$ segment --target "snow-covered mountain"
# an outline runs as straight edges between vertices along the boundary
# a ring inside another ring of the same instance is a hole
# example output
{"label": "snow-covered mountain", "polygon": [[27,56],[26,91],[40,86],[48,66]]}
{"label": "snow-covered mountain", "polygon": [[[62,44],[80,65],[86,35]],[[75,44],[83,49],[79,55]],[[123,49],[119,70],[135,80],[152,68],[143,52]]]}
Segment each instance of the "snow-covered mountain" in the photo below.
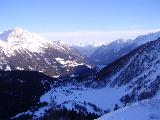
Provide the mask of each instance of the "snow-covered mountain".
{"label": "snow-covered mountain", "polygon": [[40,98],[40,103],[48,103],[46,105],[33,112],[34,111],[29,110],[23,113],[18,114],[16,117],[28,114],[35,117],[42,117],[44,115],[50,116],[49,111],[60,110],[67,109],[68,111],[74,110],[80,113],[86,114],[91,113],[98,115],[102,115],[106,113],[112,112],[118,109],[136,102],[152,98],[157,94],[160,89],[160,46],[160,39],[149,42],[145,44],[140,46],[128,54],[122,57],[106,67],[102,69],[97,73],[86,75],[81,74],[81,75],[72,74],[68,76],[58,78],[59,80],[54,84],[52,84],[52,89],[44,94]]}
{"label": "snow-covered mountain", "polygon": [[121,39],[114,41],[109,44],[105,45],[103,45],[100,47],[94,52],[92,54],[90,58],[90,61],[95,64],[100,65],[107,65],[111,63],[122,56],[125,55],[134,49],[141,45],[146,43],[150,41],[152,41],[158,38],[159,36],[160,38],[160,32],[155,32],[157,33],[151,33],[144,35],[138,36],[136,39],[132,40],[125,40]]}
{"label": "snow-covered mountain", "polygon": [[132,40],[128,40],[126,41],[122,39],[117,39],[119,40],[114,41],[109,44],[105,45],[103,45],[93,52],[89,59],[89,62],[90,60],[93,64],[100,65],[107,65],[112,62],[118,58],[119,58],[124,55],[128,53],[129,52],[128,49],[130,49],[134,46],[133,45],[132,46],[133,42]]}
{"label": "snow-covered mountain", "polygon": [[29,32],[18,27],[14,27],[16,28],[11,29],[0,34],[0,50],[1,48],[0,55],[0,69],[3,70],[24,70],[39,71],[44,73],[47,75],[54,76],[64,74],[70,72],[76,66],[85,64],[84,58],[77,52],[72,48],[68,47],[68,46],[57,41],[50,41],[45,39],[41,37],[37,34]]}
{"label": "snow-covered mountain", "polygon": [[159,38],[160,36],[160,31],[158,31],[158,32],[146,34],[147,35],[141,35],[137,37],[134,41],[134,43],[138,46],[146,43],[151,41],[155,41],[154,40]]}

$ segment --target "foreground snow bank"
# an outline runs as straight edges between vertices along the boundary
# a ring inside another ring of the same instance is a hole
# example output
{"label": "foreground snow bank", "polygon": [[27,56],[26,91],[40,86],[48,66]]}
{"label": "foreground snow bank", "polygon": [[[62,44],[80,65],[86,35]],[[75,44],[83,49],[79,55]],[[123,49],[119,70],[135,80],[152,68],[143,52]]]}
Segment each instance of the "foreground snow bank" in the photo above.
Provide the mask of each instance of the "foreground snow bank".
{"label": "foreground snow bank", "polygon": [[102,116],[103,117],[101,117],[96,120],[160,120],[160,93],[158,93],[158,94],[155,98],[141,101],[142,102],[137,102],[131,105],[125,107],[118,110]]}

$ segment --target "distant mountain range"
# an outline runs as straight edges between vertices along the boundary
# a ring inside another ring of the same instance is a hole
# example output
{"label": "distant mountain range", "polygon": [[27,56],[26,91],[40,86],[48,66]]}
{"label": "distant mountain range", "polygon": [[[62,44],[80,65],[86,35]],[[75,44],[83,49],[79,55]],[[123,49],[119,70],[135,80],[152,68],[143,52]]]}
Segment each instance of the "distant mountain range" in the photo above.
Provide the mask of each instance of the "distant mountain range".
{"label": "distant mountain range", "polygon": [[144,35],[139,36],[135,39],[133,40],[129,40],[131,39],[127,40],[119,39],[110,43],[106,45],[103,45],[96,49],[89,57],[89,61],[94,64],[99,65],[107,65],[111,63],[122,56],[123,56],[130,52],[134,49],[141,45],[146,43],[150,41],[152,41],[158,39],[159,36],[160,38],[160,32],[155,32],[157,33],[152,33]]}

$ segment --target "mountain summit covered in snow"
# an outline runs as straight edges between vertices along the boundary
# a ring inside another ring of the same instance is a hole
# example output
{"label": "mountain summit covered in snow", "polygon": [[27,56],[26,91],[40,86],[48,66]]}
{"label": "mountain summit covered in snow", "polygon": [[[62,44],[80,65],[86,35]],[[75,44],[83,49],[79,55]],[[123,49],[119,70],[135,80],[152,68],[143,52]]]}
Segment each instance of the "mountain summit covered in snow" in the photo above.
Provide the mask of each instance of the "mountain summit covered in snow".
{"label": "mountain summit covered in snow", "polygon": [[39,71],[44,73],[47,75],[54,76],[64,74],[70,72],[76,66],[85,64],[83,56],[82,56],[77,52],[68,46],[59,42],[55,41],[50,41],[45,39],[41,37],[37,34],[29,32],[28,31],[18,27],[14,27],[16,28],[10,29],[0,34],[0,69],[3,70],[24,70]]}
{"label": "mountain summit covered in snow", "polygon": [[7,56],[11,56],[15,54],[20,51],[27,50],[31,52],[41,52],[47,47],[48,43],[47,43],[48,41],[38,35],[34,33],[31,33],[19,27],[15,27],[12,29],[7,30],[9,31],[4,31],[1,35],[0,33],[1,47],[4,51]]}

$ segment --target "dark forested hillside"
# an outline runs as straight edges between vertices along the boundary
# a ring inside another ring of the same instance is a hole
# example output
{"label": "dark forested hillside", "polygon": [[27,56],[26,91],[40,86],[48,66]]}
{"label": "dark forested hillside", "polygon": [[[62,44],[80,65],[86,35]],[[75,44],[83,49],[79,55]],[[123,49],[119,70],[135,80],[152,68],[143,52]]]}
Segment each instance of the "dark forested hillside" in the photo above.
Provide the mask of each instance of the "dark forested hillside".
{"label": "dark forested hillside", "polygon": [[35,107],[38,106],[39,98],[40,96],[50,89],[50,84],[54,82],[55,80],[50,77],[46,76],[43,74],[38,72],[24,71],[0,71],[0,113],[0,119],[7,119],[19,113]]}

